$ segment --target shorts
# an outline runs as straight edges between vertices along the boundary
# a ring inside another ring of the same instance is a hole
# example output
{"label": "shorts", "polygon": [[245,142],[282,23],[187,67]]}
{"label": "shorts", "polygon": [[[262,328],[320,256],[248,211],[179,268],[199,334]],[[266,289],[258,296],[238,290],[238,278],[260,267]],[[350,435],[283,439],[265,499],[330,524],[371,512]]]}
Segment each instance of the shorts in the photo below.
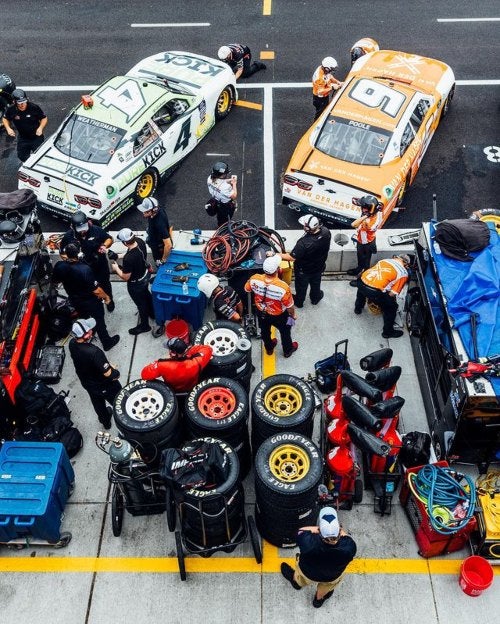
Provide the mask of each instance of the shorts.
{"label": "shorts", "polygon": [[317,592],[322,596],[331,591],[339,584],[345,575],[343,572],[339,577],[330,581],[315,581],[310,579],[304,575],[300,569],[299,564],[297,559],[295,567],[294,580],[302,587],[307,585],[311,585],[317,583]]}

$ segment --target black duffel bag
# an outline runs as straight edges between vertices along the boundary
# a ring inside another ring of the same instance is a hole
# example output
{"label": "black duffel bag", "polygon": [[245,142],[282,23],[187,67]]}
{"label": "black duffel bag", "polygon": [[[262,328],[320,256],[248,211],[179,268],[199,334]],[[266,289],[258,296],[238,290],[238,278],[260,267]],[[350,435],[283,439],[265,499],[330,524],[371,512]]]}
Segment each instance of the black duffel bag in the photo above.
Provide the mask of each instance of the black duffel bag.
{"label": "black duffel bag", "polygon": [[36,194],[30,189],[21,189],[6,193],[0,193],[0,211],[8,211],[17,210],[22,214],[27,215],[36,207]]}

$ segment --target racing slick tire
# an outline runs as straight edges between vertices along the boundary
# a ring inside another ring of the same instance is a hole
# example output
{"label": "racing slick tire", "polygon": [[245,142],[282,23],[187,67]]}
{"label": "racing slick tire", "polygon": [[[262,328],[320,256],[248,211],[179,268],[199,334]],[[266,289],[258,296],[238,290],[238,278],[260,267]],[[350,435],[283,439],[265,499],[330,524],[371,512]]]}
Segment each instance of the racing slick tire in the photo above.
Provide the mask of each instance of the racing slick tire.
{"label": "racing slick tire", "polygon": [[175,394],[165,383],[157,381],[145,381],[140,379],[132,382],[120,390],[115,399],[113,407],[113,417],[118,430],[126,440],[140,444],[147,443],[153,443],[158,448],[165,448],[176,437],[179,419],[178,403]]}
{"label": "racing slick tire", "polygon": [[159,186],[160,178],[158,171],[154,168],[148,168],[140,176],[136,185],[134,193],[134,199],[136,204],[141,203],[144,199],[153,195],[158,187]]}
{"label": "racing slick tire", "polygon": [[232,108],[234,101],[234,93],[230,85],[227,85],[221,92],[218,97],[215,109],[215,120],[219,121],[225,118],[229,113]]}
{"label": "racing slick tire", "polygon": [[211,346],[213,350],[212,358],[203,371],[203,378],[227,376],[234,379],[247,373],[252,368],[252,360],[251,343],[246,332],[242,326],[235,322],[218,320],[204,324],[197,332],[193,339],[193,344],[198,345],[202,344]]}
{"label": "racing slick tire", "polygon": [[268,377],[257,384],[253,392],[251,400],[252,426],[252,447],[254,455],[263,441],[274,434],[285,431],[298,432],[308,437],[312,435],[316,405],[313,389],[305,381],[293,375],[280,374]]}
{"label": "racing slick tire", "polygon": [[441,114],[441,119],[443,119],[447,116],[449,112],[451,107],[451,103],[454,95],[455,89],[455,84],[453,84],[443,106]]}

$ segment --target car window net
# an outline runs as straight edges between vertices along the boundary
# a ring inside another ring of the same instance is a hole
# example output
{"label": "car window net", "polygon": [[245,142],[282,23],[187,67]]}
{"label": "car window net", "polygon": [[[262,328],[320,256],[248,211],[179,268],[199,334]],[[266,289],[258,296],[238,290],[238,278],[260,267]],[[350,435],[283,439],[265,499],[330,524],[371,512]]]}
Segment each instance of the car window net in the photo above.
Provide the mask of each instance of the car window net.
{"label": "car window net", "polygon": [[78,160],[98,164],[107,164],[118,147],[126,131],[112,125],[75,114],[67,123],[55,142],[55,146],[64,154]]}
{"label": "car window net", "polygon": [[336,159],[357,164],[368,165],[380,165],[389,141],[390,133],[378,128],[361,124],[354,125],[350,120],[338,117],[330,116],[324,124],[315,146],[318,150]]}

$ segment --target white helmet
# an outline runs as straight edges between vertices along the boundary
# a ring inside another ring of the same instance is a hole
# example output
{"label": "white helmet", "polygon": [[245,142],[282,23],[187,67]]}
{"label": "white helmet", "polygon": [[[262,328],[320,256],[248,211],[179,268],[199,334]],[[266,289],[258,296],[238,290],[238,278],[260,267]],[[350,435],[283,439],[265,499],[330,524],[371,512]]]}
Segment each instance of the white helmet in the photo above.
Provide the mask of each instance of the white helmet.
{"label": "white helmet", "polygon": [[324,69],[328,69],[332,71],[336,69],[338,65],[337,61],[332,57],[325,57],[322,61],[322,66]]}
{"label": "white helmet", "polygon": [[231,56],[231,49],[227,46],[221,46],[218,51],[218,57],[219,59],[224,61],[227,59]]}
{"label": "white helmet", "polygon": [[213,292],[219,285],[219,280],[214,274],[207,273],[200,276],[198,280],[197,285],[198,289],[208,298],[212,297]]}

